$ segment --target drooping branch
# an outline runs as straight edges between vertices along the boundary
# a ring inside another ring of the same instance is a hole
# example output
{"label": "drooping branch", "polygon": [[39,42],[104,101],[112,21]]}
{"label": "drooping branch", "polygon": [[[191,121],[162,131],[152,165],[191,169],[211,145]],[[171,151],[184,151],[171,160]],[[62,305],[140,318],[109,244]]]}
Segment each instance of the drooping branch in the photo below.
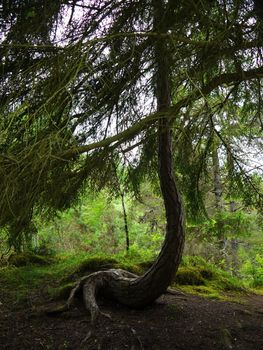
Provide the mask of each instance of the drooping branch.
{"label": "drooping branch", "polygon": [[212,116],[210,116],[210,118],[211,124],[215,133],[225,148],[232,161],[237,167],[242,175],[245,179],[247,184],[249,184],[250,188],[252,188],[255,194],[256,193],[257,194],[259,198],[259,202],[262,203],[263,199],[263,195],[259,192],[257,187],[254,184],[251,178],[248,174],[248,171],[245,171],[241,164],[239,160],[236,156],[226,140],[219,130],[215,127],[214,122]]}
{"label": "drooping branch", "polygon": [[76,155],[88,152],[100,148],[108,147],[112,144],[114,149],[114,143],[122,143],[132,139],[140,132],[144,130],[157,121],[163,118],[168,118],[172,123],[174,116],[178,115],[181,108],[186,107],[189,103],[197,100],[203,97],[204,98],[215,89],[226,84],[227,86],[245,81],[263,78],[263,65],[261,67],[240,72],[230,73],[224,73],[214,77],[202,88],[196,88],[188,95],[180,100],[174,105],[169,107],[164,111],[159,111],[144,118],[127,129],[117,134],[96,142],[66,150],[59,156],[63,159],[68,159]]}
{"label": "drooping branch", "polygon": [[[195,48],[217,49],[218,48],[227,50],[227,49],[236,51],[244,49],[248,49],[255,48],[262,46],[263,42],[260,40],[244,41],[235,45],[227,45],[224,47],[222,47],[222,41],[218,40],[196,40],[189,37],[176,34],[172,33],[160,33],[148,31],[146,32],[122,32],[118,33],[110,34],[86,41],[82,46],[84,50],[93,46],[98,43],[110,41],[119,38],[146,38],[151,37],[171,40],[174,43],[181,43],[189,45]],[[60,46],[56,44],[51,45],[45,44],[14,44],[9,44],[1,43],[0,47],[14,50],[19,49],[23,49],[37,51],[67,51],[73,49],[74,45],[63,46],[63,45]]]}

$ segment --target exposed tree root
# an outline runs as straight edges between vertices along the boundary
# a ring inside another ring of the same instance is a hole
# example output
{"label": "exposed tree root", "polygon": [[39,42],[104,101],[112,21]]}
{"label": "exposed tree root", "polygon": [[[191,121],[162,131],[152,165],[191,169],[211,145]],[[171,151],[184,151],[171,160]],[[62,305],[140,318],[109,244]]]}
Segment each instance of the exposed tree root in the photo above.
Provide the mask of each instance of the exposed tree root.
{"label": "exposed tree root", "polygon": [[168,294],[180,296],[186,296],[186,294],[180,290],[176,288],[172,287],[174,288],[169,288],[171,287],[167,288],[166,293]]}
{"label": "exposed tree root", "polygon": [[[83,277],[78,280],[75,285],[72,289],[68,298],[65,304],[55,308],[47,310],[46,313],[49,315],[53,315],[61,313],[70,309],[75,297],[78,292],[82,292],[84,304],[86,309],[90,312],[91,316],[91,323],[93,324],[101,317],[111,318],[112,317],[108,314],[101,312],[98,306],[96,299],[98,292],[107,297],[111,297],[119,301],[118,295],[121,293],[117,290],[122,288],[122,293],[126,293],[123,289],[123,283],[126,288],[129,289],[129,284],[140,278],[140,277],[128,271],[120,269],[110,269],[105,271],[99,271]],[[178,289],[167,288],[166,293],[177,295],[186,295]]]}
{"label": "exposed tree root", "polygon": [[70,307],[77,292],[82,289],[85,308],[90,311],[91,317],[91,323],[94,324],[100,315],[111,319],[110,315],[100,312],[96,299],[96,297],[99,291],[102,293],[104,292],[105,295],[109,294],[112,296],[111,290],[113,286],[111,285],[123,280],[134,279],[139,277],[127,271],[119,269],[110,269],[106,271],[99,271],[83,277],[78,281],[75,286],[71,291],[70,295],[67,301],[67,308]]}
{"label": "exposed tree root", "polygon": [[106,296],[114,297],[114,288],[119,284],[123,282],[126,284],[135,279],[139,277],[134,274],[124,270],[118,269],[110,269],[105,271],[99,271],[83,277],[78,280],[75,285],[72,289],[66,303],[57,307],[52,309],[46,310],[46,314],[51,315],[55,315],[63,312],[69,310],[72,304],[77,293],[82,290],[84,304],[86,309],[90,312],[91,316],[91,322],[93,325],[100,316],[104,317],[111,318],[109,314],[104,313],[100,311],[97,303],[96,298],[98,292]]}

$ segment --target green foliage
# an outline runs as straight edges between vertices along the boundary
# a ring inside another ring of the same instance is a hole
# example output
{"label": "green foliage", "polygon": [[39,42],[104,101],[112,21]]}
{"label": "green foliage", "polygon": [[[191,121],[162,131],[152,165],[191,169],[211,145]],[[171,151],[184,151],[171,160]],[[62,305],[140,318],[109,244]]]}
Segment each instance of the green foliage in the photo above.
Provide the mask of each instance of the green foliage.
{"label": "green foliage", "polygon": [[250,236],[254,232],[258,230],[258,227],[256,221],[256,217],[255,213],[253,214],[245,212],[245,211],[238,210],[234,212],[221,211],[214,216],[215,223],[212,228],[216,234],[220,234],[220,230],[223,237],[243,237]]}
{"label": "green foliage", "polygon": [[[252,258],[248,259],[247,256],[242,265],[240,272],[243,277],[247,282],[248,285],[252,287],[263,287],[263,250],[261,250],[261,254],[254,252],[255,254]],[[243,251],[242,253],[243,257],[247,254]]]}
{"label": "green foliage", "polygon": [[[72,207],[87,187],[97,191],[108,186],[112,193],[116,192],[116,168],[121,163],[129,164],[125,178],[126,188],[138,193],[139,184],[147,179],[156,182],[158,165],[156,123],[161,116],[156,111],[157,81],[156,76],[157,46],[161,42],[169,62],[168,72],[171,82],[170,90],[172,103],[161,117],[170,117],[174,138],[174,154],[176,161],[176,172],[187,203],[187,210],[192,216],[202,209],[205,213],[204,194],[207,190],[212,151],[215,144],[219,146],[224,162],[230,152],[233,163],[229,172],[229,183],[247,205],[259,205],[262,198],[262,183],[248,173],[246,165],[242,158],[247,145],[260,149],[261,145],[257,140],[262,130],[260,108],[262,91],[261,40],[258,29],[262,25],[252,5],[242,1],[232,1],[226,6],[218,6],[218,2],[200,1],[182,1],[178,6],[172,1],[102,1],[90,0],[88,6],[80,1],[19,1],[0,12],[0,43],[1,47],[0,68],[0,116],[0,226],[9,230],[10,240],[9,244],[17,250],[21,247],[20,235],[25,235],[34,216],[44,214],[54,217],[57,212]],[[159,19],[155,18],[157,2],[164,13]],[[82,11],[75,11],[76,5]]]}
{"label": "green foliage", "polygon": [[[44,225],[39,221],[38,245],[43,245],[61,251],[85,251],[91,253],[116,253],[125,250],[125,236],[122,205],[119,197],[109,199],[109,195],[105,190],[96,196],[90,193],[86,193],[81,200],[79,205],[62,213],[48,224]],[[165,229],[162,203],[160,199],[152,194],[147,185],[142,192],[141,197],[139,201],[134,199],[130,196],[126,195],[126,206],[128,225],[130,240],[130,255],[145,255],[145,258],[151,258],[153,254],[157,254],[164,239],[163,233]]]}
{"label": "green foliage", "polygon": [[245,210],[236,210],[235,212],[225,211],[218,211],[213,217],[206,220],[194,221],[192,220],[187,223],[187,230],[190,236],[197,236],[201,239],[211,239],[233,238],[243,238],[248,237],[256,233],[260,229],[257,220],[258,217],[255,211],[249,212]]}
{"label": "green foliage", "polygon": [[[127,214],[130,237],[130,249],[128,255],[125,250],[125,239],[124,235],[122,209],[120,198],[110,198],[106,190],[97,195],[90,193],[85,194],[78,205],[62,213],[46,225],[40,219],[35,221],[39,229],[32,252],[47,257],[47,261],[56,253],[72,253],[77,255],[82,254],[82,260],[78,264],[80,271],[72,270],[70,275],[75,277],[86,270],[92,272],[97,268],[120,267],[141,275],[145,269],[138,262],[151,262],[157,255],[164,239],[165,222],[161,198],[153,193],[149,184],[145,184],[141,189],[141,197],[136,200],[130,196],[126,197]],[[233,213],[225,211],[217,213],[212,219],[187,222],[187,236],[185,254],[193,255],[198,254],[234,275],[240,276],[248,286],[260,285],[262,279],[259,263],[255,261],[255,256],[262,256],[262,252],[259,248],[262,243],[259,226],[260,217],[256,213],[239,210]],[[205,265],[194,267],[192,262],[178,269],[177,282],[205,286],[214,272]],[[94,257],[94,269],[90,265],[90,256],[93,260],[94,254],[99,257],[97,261]],[[237,251],[232,250],[232,240],[237,246]],[[116,253],[122,262],[115,260]],[[3,231],[2,239],[4,243],[6,237]],[[224,241],[219,241],[219,237],[224,237]],[[220,236],[218,230],[220,226]],[[254,247],[258,248],[254,251]]]}
{"label": "green foliage", "polygon": [[[240,213],[231,213],[226,216],[221,215],[220,218],[224,218],[219,236],[218,231],[218,222],[211,220],[204,225],[200,223],[188,226],[189,234],[185,249],[185,254],[199,254],[207,260],[212,262],[231,273],[231,275],[240,278],[246,286],[254,287],[258,287],[262,286],[262,258],[263,254],[262,237],[262,231],[260,225],[258,216],[253,213],[249,214],[245,212],[240,215]],[[217,239],[221,237],[221,241]]]}

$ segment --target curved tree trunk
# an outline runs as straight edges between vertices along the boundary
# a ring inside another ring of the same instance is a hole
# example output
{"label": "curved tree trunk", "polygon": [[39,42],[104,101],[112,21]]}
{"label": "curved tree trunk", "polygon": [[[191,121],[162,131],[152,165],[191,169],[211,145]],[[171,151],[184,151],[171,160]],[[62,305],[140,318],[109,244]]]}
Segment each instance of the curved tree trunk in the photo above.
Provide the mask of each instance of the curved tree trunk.
{"label": "curved tree trunk", "polygon": [[[83,296],[86,307],[91,313],[92,321],[95,321],[100,312],[96,302],[96,295],[99,290],[104,295],[112,298],[125,305],[136,308],[145,306],[155,301],[161,295],[165,293],[180,263],[183,249],[184,239],[183,211],[180,197],[173,174],[172,165],[171,140],[171,134],[169,128],[160,131],[159,144],[160,168],[159,172],[160,178],[160,182],[165,206],[167,223],[165,240],[159,255],[157,259],[150,269],[143,275],[138,277],[126,271],[114,269],[106,271],[100,271],[84,277],[78,281],[68,300],[67,305],[69,307],[77,290],[83,287]],[[165,127],[168,122],[164,122],[160,127]]]}
{"label": "curved tree trunk", "polygon": [[[182,204],[173,173],[172,160],[172,147],[171,149],[172,135],[169,127],[170,121],[167,118],[160,121],[158,126],[159,136],[159,179],[165,207],[167,224],[166,229],[166,234],[163,246],[157,259],[150,269],[142,276],[138,277],[126,271],[120,270],[116,270],[100,271],[85,277],[78,281],[68,300],[68,306],[70,305],[75,294],[78,289],[83,288],[84,301],[86,306],[90,311],[92,316],[92,320],[95,320],[99,312],[95,297],[98,291],[99,291],[125,305],[136,308],[145,306],[151,303],[166,291],[180,263],[184,244],[184,236],[183,213]],[[158,111],[164,111],[170,107],[170,97],[168,56],[166,54],[166,44],[160,39],[156,45],[156,87],[157,107]],[[165,30],[161,24],[165,22],[164,15],[164,5],[162,1],[157,0],[153,0],[155,23],[155,29],[161,31]]]}

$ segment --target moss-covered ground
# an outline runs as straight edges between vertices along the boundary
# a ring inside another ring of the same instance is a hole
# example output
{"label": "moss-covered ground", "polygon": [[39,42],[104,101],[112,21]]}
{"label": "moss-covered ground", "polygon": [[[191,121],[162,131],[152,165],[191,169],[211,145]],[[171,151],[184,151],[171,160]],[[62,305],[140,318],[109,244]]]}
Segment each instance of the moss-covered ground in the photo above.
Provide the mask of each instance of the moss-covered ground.
{"label": "moss-covered ground", "polygon": [[[152,263],[140,257],[119,255],[113,256],[77,254],[79,255],[60,255],[44,262],[40,259],[19,257],[19,266],[14,266],[14,260],[9,265],[0,267],[0,349],[34,350],[39,349],[53,350],[58,349],[96,349],[109,350],[138,349],[226,350],[230,349],[247,350],[262,350],[263,319],[262,296],[253,294],[251,290],[246,289],[241,281],[197,257],[185,257],[172,284],[175,288],[183,290],[185,294],[165,294],[154,304],[142,310],[132,310],[108,300],[100,300],[100,306],[103,312],[110,314],[112,318],[100,320],[95,330],[90,323],[90,316],[80,303],[68,311],[53,317],[46,315],[43,311],[50,307],[63,304],[57,298],[66,298],[73,283],[80,276],[99,270],[114,267],[124,268],[138,274],[143,273]],[[87,337],[92,329],[93,337]]]}
{"label": "moss-covered ground", "polygon": [[[26,254],[19,256],[13,256],[8,265],[0,268],[0,282],[6,295],[18,304],[27,300],[29,294],[39,293],[40,290],[51,298],[66,298],[75,280],[84,275],[100,270],[104,270],[110,268],[120,268],[128,270],[139,275],[144,273],[151,265],[152,261],[146,261],[142,258],[129,255],[117,255],[113,256],[101,255],[88,255],[83,253],[71,255],[65,254],[54,257],[50,257],[36,256],[32,254]],[[224,300],[239,300],[239,296],[249,292],[262,293],[262,289],[258,288],[253,290],[246,288],[243,281],[218,268],[199,257],[184,257],[180,267],[172,283],[173,286],[185,292],[201,296],[206,298]]]}

